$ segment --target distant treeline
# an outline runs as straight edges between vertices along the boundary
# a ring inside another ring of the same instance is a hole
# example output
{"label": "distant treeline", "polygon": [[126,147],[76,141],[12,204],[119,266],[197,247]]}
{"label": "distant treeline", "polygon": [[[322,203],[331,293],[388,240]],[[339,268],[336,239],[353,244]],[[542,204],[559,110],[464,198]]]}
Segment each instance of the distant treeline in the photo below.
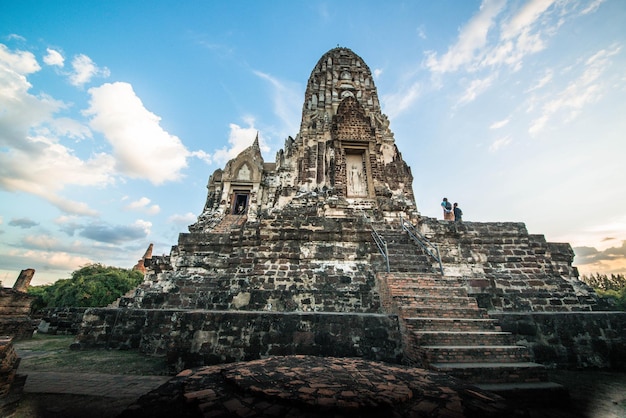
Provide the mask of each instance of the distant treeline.
{"label": "distant treeline", "polygon": [[69,279],[61,279],[49,285],[37,286],[30,286],[28,293],[37,296],[32,309],[36,310],[47,307],[104,307],[110,304],[126,293],[140,284],[143,280],[143,273],[135,270],[105,266],[101,264],[91,264],[74,271]]}
{"label": "distant treeline", "polygon": [[584,275],[580,277],[581,281],[587,284],[591,287],[602,297],[613,300],[615,304],[615,308],[621,310],[626,310],[626,277],[622,274],[613,274],[609,275],[596,273],[588,276]]}

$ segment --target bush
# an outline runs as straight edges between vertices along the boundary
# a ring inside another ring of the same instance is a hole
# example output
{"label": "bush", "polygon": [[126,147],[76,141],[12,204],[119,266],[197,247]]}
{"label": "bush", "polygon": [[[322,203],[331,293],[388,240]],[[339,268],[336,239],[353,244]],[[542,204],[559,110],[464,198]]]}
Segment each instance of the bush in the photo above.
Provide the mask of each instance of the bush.
{"label": "bush", "polygon": [[46,307],[102,307],[107,306],[132,289],[138,286],[143,280],[143,274],[139,271],[106,266],[99,264],[91,264],[74,271],[69,279],[61,279],[50,285],[29,287],[28,293],[37,296],[32,308],[36,310]]}

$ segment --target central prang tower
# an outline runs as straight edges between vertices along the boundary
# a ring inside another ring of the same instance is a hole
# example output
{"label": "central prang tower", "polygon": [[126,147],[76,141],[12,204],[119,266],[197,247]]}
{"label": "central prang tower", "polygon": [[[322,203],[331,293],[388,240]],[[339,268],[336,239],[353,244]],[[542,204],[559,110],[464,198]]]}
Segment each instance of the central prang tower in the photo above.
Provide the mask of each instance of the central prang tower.
{"label": "central prang tower", "polygon": [[380,104],[371,71],[361,58],[348,48],[335,48],[323,55],[314,68],[307,83],[300,130],[294,140],[291,136],[286,140],[285,147],[277,153],[275,164],[264,163],[257,140],[223,169],[216,170],[209,180],[207,204],[194,229],[211,229],[224,215],[245,213],[249,221],[254,221],[265,211],[273,211],[289,205],[299,205],[298,199],[312,193],[325,198],[327,205],[322,205],[324,217],[344,217],[349,209],[366,209],[377,216],[392,220],[401,216],[410,217],[418,215],[412,188],[412,174],[398,150],[386,116],[381,113]]}

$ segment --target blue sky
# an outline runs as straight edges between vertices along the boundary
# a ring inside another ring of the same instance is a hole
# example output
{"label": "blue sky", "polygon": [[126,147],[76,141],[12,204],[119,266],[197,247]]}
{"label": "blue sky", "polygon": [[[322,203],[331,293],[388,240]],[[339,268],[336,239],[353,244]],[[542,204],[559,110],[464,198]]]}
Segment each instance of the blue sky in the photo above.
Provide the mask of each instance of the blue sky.
{"label": "blue sky", "polygon": [[81,265],[94,262],[131,268],[153,242],[155,254],[167,253],[204,207],[208,176],[259,136],[265,160],[272,162],[287,137],[298,133],[306,81],[321,55],[338,45],[349,48],[364,59],[374,74],[381,103],[403,157],[412,168],[417,205],[422,215],[441,218],[439,204],[443,195],[460,204],[466,221],[513,221],[526,223],[529,233],[544,234],[550,242],[571,242],[580,272],[626,273],[626,140],[626,2],[621,0],[553,1],[292,1],[51,1],[5,0],[0,3],[0,280],[9,287],[23,268],[36,268],[33,285],[65,278]]}

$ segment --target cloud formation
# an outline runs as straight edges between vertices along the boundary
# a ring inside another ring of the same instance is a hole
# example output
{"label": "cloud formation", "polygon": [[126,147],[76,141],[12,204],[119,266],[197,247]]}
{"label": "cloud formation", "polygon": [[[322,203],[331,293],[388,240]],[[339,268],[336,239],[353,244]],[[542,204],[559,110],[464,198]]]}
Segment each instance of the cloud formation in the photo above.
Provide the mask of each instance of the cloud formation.
{"label": "cloud formation", "polygon": [[214,152],[213,159],[220,164],[223,164],[235,157],[244,150],[253,144],[255,138],[259,134],[259,145],[262,152],[268,152],[269,148],[262,137],[254,126],[254,121],[251,117],[246,120],[249,126],[245,128],[233,123],[229,124],[230,130],[229,137],[228,139],[229,147],[224,147]]}
{"label": "cloud formation", "polygon": [[70,83],[75,86],[82,86],[91,81],[95,77],[99,77],[106,78],[110,76],[110,71],[106,67],[100,68],[87,56],[83,54],[75,56],[71,63],[73,71],[69,75]]}
{"label": "cloud formation", "polygon": [[598,250],[597,248],[584,246],[572,248],[576,254],[575,263],[584,274],[589,274],[598,272],[617,273],[623,273],[626,268],[626,241],[622,241],[620,246],[609,247],[603,250]]}
{"label": "cloud formation", "polygon": [[18,227],[24,229],[28,229],[33,227],[39,225],[39,223],[28,218],[15,218],[10,220],[8,224],[8,225]]}
{"label": "cloud formation", "polygon": [[90,136],[89,130],[78,122],[63,118],[57,121],[54,115],[67,106],[62,101],[56,100],[46,95],[35,96],[29,93],[31,86],[27,79],[28,74],[41,70],[33,54],[21,51],[11,51],[0,43],[0,83],[3,87],[0,92],[0,140],[0,188],[9,191],[19,191],[37,195],[62,210],[67,212],[93,216],[97,212],[83,203],[65,198],[58,193],[68,185],[105,185],[113,182],[112,172],[113,162],[111,157],[101,153],[92,155],[83,161],[73,151],[61,143],[60,134],[68,134],[74,138]]}
{"label": "cloud formation", "polygon": [[158,204],[149,205],[151,201],[148,197],[143,197],[138,200],[131,203],[124,207],[129,210],[140,211],[149,214],[156,214],[160,212],[160,208]]}
{"label": "cloud formation", "polygon": [[64,58],[61,53],[53,49],[49,48],[47,48],[47,55],[45,55],[43,59],[44,63],[51,66],[62,67],[64,66]]}
{"label": "cloud formation", "polygon": [[[611,58],[620,52],[622,46],[614,45],[607,49],[602,49],[586,60],[582,68],[581,74],[558,93],[551,92],[547,93],[552,99],[545,97],[533,98],[532,102],[541,100],[541,114],[532,121],[528,131],[532,135],[536,135],[545,128],[549,121],[559,116],[563,121],[568,122],[576,118],[585,106],[598,100],[607,84],[602,76],[611,65]],[[531,103],[530,109],[535,108]]]}
{"label": "cloud formation", "polygon": [[160,125],[160,117],[146,109],[130,84],[122,82],[114,82],[87,90],[91,97],[88,108],[83,113],[90,118],[89,124],[92,129],[103,134],[112,147],[116,170],[132,178],[145,179],[156,185],[182,179],[182,169],[187,168],[187,158],[191,155],[179,138],[166,132]]}
{"label": "cloud formation", "polygon": [[99,242],[114,244],[119,244],[124,242],[147,238],[153,223],[141,220],[137,220],[133,225],[109,225],[105,223],[93,223],[85,226],[79,233],[80,236]]}

